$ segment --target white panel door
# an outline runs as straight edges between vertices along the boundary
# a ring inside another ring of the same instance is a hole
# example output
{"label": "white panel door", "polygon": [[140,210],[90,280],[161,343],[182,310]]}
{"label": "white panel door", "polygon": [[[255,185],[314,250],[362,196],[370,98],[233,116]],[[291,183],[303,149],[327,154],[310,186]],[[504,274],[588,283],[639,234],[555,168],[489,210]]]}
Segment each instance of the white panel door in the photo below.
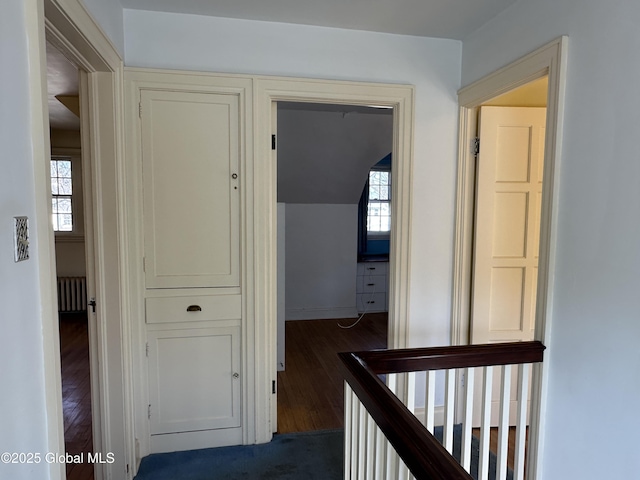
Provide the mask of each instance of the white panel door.
{"label": "white panel door", "polygon": [[[472,308],[470,335],[473,344],[532,340],[534,335],[542,184],[546,109],[518,107],[481,107],[479,122],[480,150],[477,169],[477,177]],[[494,379],[493,398],[497,399],[499,392],[499,374]],[[492,419],[497,420],[498,405],[494,401]],[[512,378],[512,398],[515,402],[515,378]]]}
{"label": "white panel door", "polygon": [[220,287],[239,285],[239,141],[240,137],[239,110],[239,95],[180,91],[150,90],[142,89],[141,94],[141,126],[144,199],[145,288]]}
{"label": "white panel door", "polygon": [[240,426],[240,334],[240,327],[216,327],[201,329],[185,329],[152,331],[148,332],[149,348],[149,409],[150,431],[152,435],[236,427]]}

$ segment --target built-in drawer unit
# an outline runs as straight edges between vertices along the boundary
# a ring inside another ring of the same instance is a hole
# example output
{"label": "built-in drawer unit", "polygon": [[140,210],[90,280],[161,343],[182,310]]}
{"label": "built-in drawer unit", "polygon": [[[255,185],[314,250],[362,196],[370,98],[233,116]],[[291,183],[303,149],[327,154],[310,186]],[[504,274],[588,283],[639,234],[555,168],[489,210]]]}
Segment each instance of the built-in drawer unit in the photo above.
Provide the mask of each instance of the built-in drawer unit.
{"label": "built-in drawer unit", "polygon": [[388,310],[388,262],[362,262],[357,265],[356,293],[357,308],[359,313],[368,312],[382,312]]}
{"label": "built-in drawer unit", "polygon": [[146,298],[146,324],[197,322],[237,319],[241,319],[241,294],[225,294],[224,295],[188,296],[171,296]]}

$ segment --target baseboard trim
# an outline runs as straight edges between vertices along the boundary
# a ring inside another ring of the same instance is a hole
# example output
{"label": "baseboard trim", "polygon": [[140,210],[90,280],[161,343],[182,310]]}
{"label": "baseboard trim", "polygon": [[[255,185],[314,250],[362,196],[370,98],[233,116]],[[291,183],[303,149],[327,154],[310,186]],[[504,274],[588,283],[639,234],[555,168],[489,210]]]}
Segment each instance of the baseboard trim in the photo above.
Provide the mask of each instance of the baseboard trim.
{"label": "baseboard trim", "polygon": [[285,318],[287,321],[292,320],[303,320],[326,319],[355,318],[358,316],[357,311],[355,306],[351,307],[325,308],[292,309],[286,309]]}
{"label": "baseboard trim", "polygon": [[[444,405],[440,406],[436,406],[434,409],[434,425],[443,425],[445,417]],[[423,407],[419,407],[414,409],[414,414],[421,423],[425,424],[425,417],[426,409]]]}

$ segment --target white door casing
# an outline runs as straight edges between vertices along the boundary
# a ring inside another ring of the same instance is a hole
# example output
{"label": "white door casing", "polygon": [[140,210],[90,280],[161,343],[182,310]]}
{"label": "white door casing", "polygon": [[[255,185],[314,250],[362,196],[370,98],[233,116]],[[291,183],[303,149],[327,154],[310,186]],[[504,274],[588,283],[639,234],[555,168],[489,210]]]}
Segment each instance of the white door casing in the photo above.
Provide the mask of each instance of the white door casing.
{"label": "white door casing", "polygon": [[[262,160],[255,162],[255,208],[254,213],[256,220],[254,237],[261,248],[256,248],[255,269],[256,286],[255,295],[255,318],[265,318],[266,322],[256,323],[256,377],[275,380],[277,374],[276,329],[277,310],[276,306],[277,262],[276,214],[277,168],[275,160],[268,162],[264,160],[272,157],[271,147],[272,121],[271,115],[273,102],[284,101],[357,105],[382,105],[394,108],[393,183],[394,196],[389,279],[389,348],[402,348],[407,346],[407,327],[409,323],[410,235],[411,203],[411,182],[414,87],[407,85],[393,85],[295,78],[256,77],[256,141],[256,157]],[[272,406],[276,399],[269,389],[256,395],[254,408],[263,419],[272,412]],[[259,441],[268,441],[271,437],[275,416],[268,422],[257,421],[255,434]],[[409,390],[403,385],[398,390],[399,397],[406,398]]]}
{"label": "white door casing", "polygon": [[[468,343],[469,335],[471,288],[473,221],[475,181],[475,163],[471,140],[476,136],[477,114],[478,107],[491,99],[544,76],[548,76],[547,116],[544,159],[545,163],[540,223],[540,238],[535,331],[535,339],[549,345],[551,338],[553,274],[555,262],[558,209],[557,204],[559,184],[558,175],[562,149],[562,134],[567,63],[568,37],[564,36],[556,39],[521,58],[459,90],[460,122],[454,262],[454,276],[452,302],[451,342],[455,345]],[[537,458],[538,462],[527,462],[527,478],[536,478],[538,465],[544,462],[541,456],[546,408],[546,391],[548,379],[548,366],[545,362],[533,368],[532,383],[529,446],[529,458]]]}
{"label": "white door casing", "polygon": [[[92,187],[92,212],[93,253],[89,250],[95,261],[96,295],[101,318],[109,318],[108,322],[96,322],[92,341],[96,347],[92,353],[92,403],[95,445],[103,452],[112,452],[116,462],[96,466],[95,472],[96,478],[133,478],[135,466],[135,442],[131,419],[133,402],[131,394],[130,342],[127,306],[129,294],[124,277],[128,267],[124,221],[124,199],[121,194],[124,181],[123,173],[122,60],[112,44],[81,2],[74,0],[45,0],[40,5],[44,7],[44,12],[27,9],[28,17],[44,15],[46,19],[39,18],[39,37],[44,48],[44,36],[73,63],[88,74],[84,77],[83,112],[83,134],[83,155],[90,156],[91,178],[84,187]],[[54,430],[56,422],[60,427],[60,439],[63,434],[62,409],[57,406],[57,387],[47,387],[50,437],[56,436]],[[45,361],[45,380],[57,384],[59,380],[55,362]],[[64,464],[52,465],[52,478],[63,478]],[[54,345],[49,336],[51,330],[44,328],[44,346]],[[32,108],[46,110],[46,96],[42,106],[34,102]],[[41,267],[42,272],[53,275],[54,269]],[[51,451],[63,451],[52,442],[49,446]],[[46,224],[50,224],[50,213],[46,218]],[[49,228],[38,228],[42,232],[48,232]],[[57,337],[57,315],[54,330]],[[42,84],[46,85],[46,78],[42,77]],[[49,197],[44,205],[51,205]]]}

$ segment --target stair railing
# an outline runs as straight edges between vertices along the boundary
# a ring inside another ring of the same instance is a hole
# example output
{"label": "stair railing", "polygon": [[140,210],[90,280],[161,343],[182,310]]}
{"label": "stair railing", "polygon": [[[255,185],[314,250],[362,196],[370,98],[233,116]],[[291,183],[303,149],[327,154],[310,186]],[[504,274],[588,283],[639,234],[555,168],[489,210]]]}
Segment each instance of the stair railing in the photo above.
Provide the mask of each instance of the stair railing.
{"label": "stair railing", "polygon": [[[491,425],[493,378],[494,367],[501,366],[502,374],[499,401],[498,449],[495,470],[497,479],[507,478],[507,441],[510,422],[509,413],[511,397],[512,366],[517,366],[517,397],[515,417],[516,440],[513,479],[518,480],[524,479],[525,439],[528,418],[528,396],[531,365],[542,361],[545,347],[540,341],[496,344],[372,351],[340,354],[345,385],[345,479],[388,480],[402,479],[435,480],[469,480],[471,463],[474,390],[474,380],[478,369],[483,373],[478,468],[478,479],[489,478],[489,433]],[[415,375],[415,372],[426,372],[425,407],[424,421],[420,421],[412,412],[415,395],[411,390],[407,407],[392,391],[398,375]],[[434,435],[435,372],[445,370],[442,444]],[[457,374],[463,374],[466,388],[462,389],[463,414],[456,419],[454,413],[456,406],[454,396]],[[458,461],[453,454],[454,423],[461,424],[461,450]]]}

